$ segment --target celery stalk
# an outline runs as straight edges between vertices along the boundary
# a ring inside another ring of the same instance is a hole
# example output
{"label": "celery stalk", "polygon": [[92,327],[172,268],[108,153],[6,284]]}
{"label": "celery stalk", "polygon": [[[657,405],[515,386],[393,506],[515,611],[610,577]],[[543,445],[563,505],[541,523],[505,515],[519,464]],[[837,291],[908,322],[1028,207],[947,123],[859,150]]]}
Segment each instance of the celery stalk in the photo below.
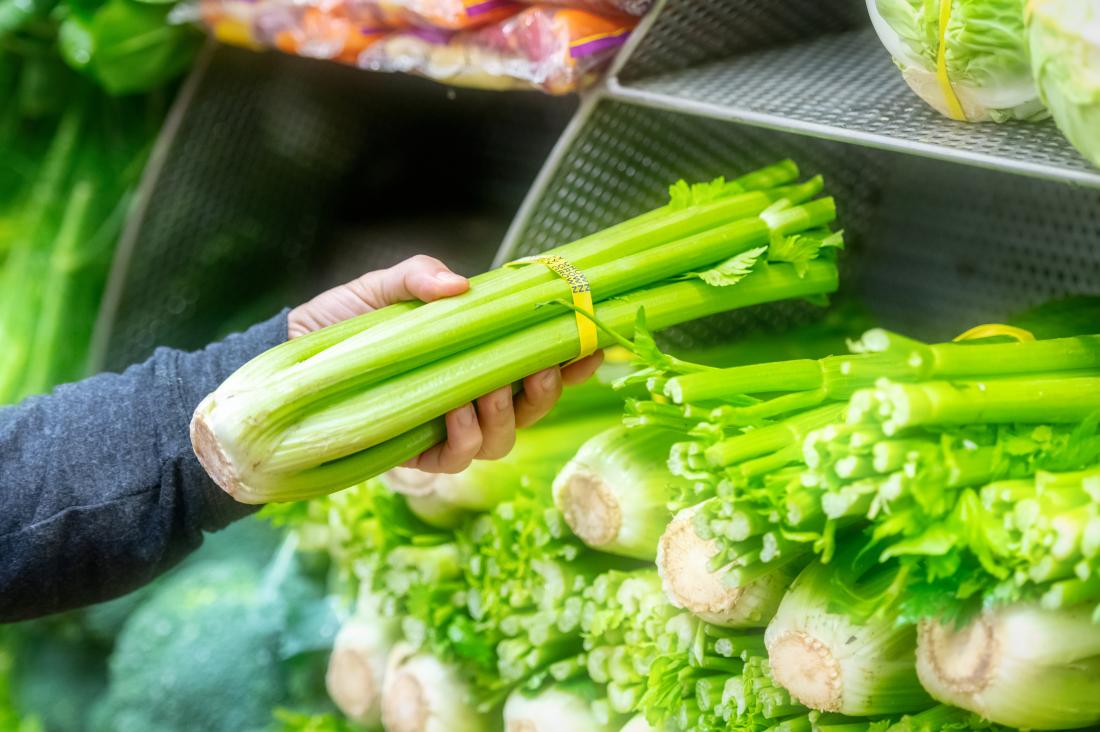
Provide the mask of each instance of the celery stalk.
{"label": "celery stalk", "polygon": [[984,612],[962,628],[931,622],[921,624],[917,660],[920,680],[936,699],[971,711],[1000,724],[1036,730],[1071,729],[1100,724],[1100,633],[1094,625],[1090,608],[1081,607],[1054,611],[1023,604]]}
{"label": "celery stalk", "polygon": [[604,431],[588,440],[558,474],[554,482],[555,503],[576,535],[593,549],[623,556],[652,560],[656,557],[658,541],[670,518],[668,504],[675,491],[686,489],[688,482],[669,473],[666,464],[668,452],[677,438],[676,433],[658,429],[629,429],[619,426]]}
{"label": "celery stalk", "polygon": [[[192,423],[192,437],[198,455],[219,485],[243,502],[256,503],[303,498],[337,490],[393,467],[440,440],[439,427],[423,427],[443,414],[495,389],[576,356],[576,320],[572,314],[555,317],[537,325],[424,366],[400,378],[309,412],[285,432],[272,431],[264,420],[270,409],[249,407],[242,401],[274,405],[269,395],[249,394],[236,397],[237,407],[219,390],[205,400]],[[835,264],[815,260],[802,278],[787,264],[761,266],[734,287],[715,288],[698,281],[684,281],[642,289],[596,306],[596,316],[616,331],[629,328],[639,307],[644,307],[654,329],[728,310],[766,302],[835,291],[837,280]],[[286,377],[313,384],[313,374],[307,371]],[[612,336],[601,332],[600,346],[612,344]]]}

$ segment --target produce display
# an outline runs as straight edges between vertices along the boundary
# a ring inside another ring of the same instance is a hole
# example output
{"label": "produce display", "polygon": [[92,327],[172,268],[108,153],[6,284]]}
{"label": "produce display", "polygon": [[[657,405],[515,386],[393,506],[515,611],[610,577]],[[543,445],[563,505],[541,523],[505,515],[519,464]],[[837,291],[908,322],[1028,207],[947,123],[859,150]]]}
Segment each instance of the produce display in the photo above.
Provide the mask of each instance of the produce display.
{"label": "produce display", "polygon": [[[867,220],[894,183],[853,183],[851,203],[828,196],[825,179],[787,159],[734,177],[672,185],[662,206],[474,277],[462,296],[395,304],[284,343],[247,363],[198,404],[189,429],[196,456],[222,491],[262,511],[206,538],[202,548],[142,589],[108,603],[0,629],[0,732],[560,732],[906,732],[1100,729],[1100,297],[1068,297],[938,341],[892,330],[863,308],[860,258],[878,256]],[[87,375],[89,344],[112,257],[178,76],[190,63],[201,37],[175,3],[138,0],[0,0],[0,406]],[[571,92],[589,85],[653,3],[634,0],[201,0],[196,8],[213,36],[228,42],[483,88]],[[872,25],[914,93],[957,122],[1017,124],[1024,135],[1049,116],[1090,162],[1100,163],[1100,0],[867,0]],[[590,383],[568,389],[548,417],[520,433],[510,455],[451,475],[427,474],[402,465],[447,438],[446,415],[487,393],[603,349],[607,360]],[[767,326],[687,348],[685,331],[657,332],[734,310]],[[637,160],[595,135],[583,139],[603,166],[664,171],[665,156]],[[796,301],[816,322],[794,326],[773,314]],[[566,168],[568,196],[588,197],[591,184]],[[861,219],[846,253],[845,212]],[[1052,269],[1053,291],[1079,286]],[[1041,275],[1012,259],[1020,283]],[[1085,229],[1067,210],[1058,227]],[[651,129],[616,129],[646,141]],[[850,159],[821,155],[843,170]]]}
{"label": "produce display", "polygon": [[[392,730],[556,730],[566,722],[583,730],[917,730],[1080,729],[1100,724],[1100,649],[1097,514],[1096,335],[1077,335],[1061,304],[1018,319],[1045,339],[1018,325],[985,326],[956,343],[926,344],[877,329],[852,342],[853,354],[736,365],[704,365],[658,351],[642,325],[622,345],[634,350],[636,367],[616,381],[617,393],[594,384],[576,401],[607,406],[620,397],[621,425],[608,427],[570,407],[519,440],[520,459],[477,466],[461,490],[468,507],[479,483],[486,500],[447,527],[425,523],[386,485],[375,480],[321,499],[267,509],[308,550],[322,551],[331,561],[329,590],[357,601],[343,632],[359,663],[345,663],[340,641],[328,671],[329,688],[345,715]],[[530,444],[557,451],[551,435],[570,442],[556,475]],[[774,338],[775,354],[788,342],[812,343],[796,334]],[[456,480],[402,477],[404,486]],[[311,725],[335,719],[306,715]]]}
{"label": "produce display", "polygon": [[400,2],[371,2],[367,0],[338,0],[302,3],[279,0],[246,3],[239,0],[204,0],[200,4],[204,24],[222,41],[253,47],[267,47],[302,56],[334,60],[374,71],[417,74],[453,85],[487,89],[538,89],[551,94],[566,94],[588,85],[626,39],[638,18],[618,11],[600,14],[606,3],[545,3],[529,7],[509,2],[471,2],[467,0],[404,0]]}

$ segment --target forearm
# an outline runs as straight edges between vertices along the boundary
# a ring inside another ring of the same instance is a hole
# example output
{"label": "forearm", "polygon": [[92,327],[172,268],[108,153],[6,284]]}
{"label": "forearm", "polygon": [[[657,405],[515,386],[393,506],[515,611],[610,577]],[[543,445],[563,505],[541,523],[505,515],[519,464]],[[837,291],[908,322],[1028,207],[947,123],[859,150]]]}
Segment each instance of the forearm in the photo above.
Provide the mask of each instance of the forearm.
{"label": "forearm", "polygon": [[202,543],[202,532],[218,530],[251,510],[228,497],[208,479],[191,450],[187,426],[197,402],[247,360],[287,339],[287,314],[283,314],[194,354],[160,348],[151,359],[120,374],[104,374],[0,410],[0,623],[59,611],[125,594],[166,570]]}

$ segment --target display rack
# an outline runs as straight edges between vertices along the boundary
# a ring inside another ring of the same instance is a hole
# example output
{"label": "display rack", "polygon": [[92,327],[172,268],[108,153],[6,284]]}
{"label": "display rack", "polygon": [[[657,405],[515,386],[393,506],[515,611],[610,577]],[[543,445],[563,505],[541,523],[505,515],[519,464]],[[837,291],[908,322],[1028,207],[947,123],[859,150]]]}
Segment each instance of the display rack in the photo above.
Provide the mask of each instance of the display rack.
{"label": "display rack", "polygon": [[[853,252],[844,258],[844,292],[860,297],[883,323],[928,338],[946,338],[977,322],[996,320],[1048,299],[1070,293],[1100,293],[1100,172],[1087,164],[1049,124],[963,124],[940,118],[911,93],[866,24],[863,2],[808,3],[797,0],[722,0],[706,3],[666,0],[640,29],[604,86],[590,95],[541,174],[498,253],[498,262],[539,251],[591,232],[660,203],[668,184],[680,177],[701,180],[792,157],[809,173],[823,173],[841,206],[841,219]],[[785,305],[693,324],[668,336],[673,342],[713,341],[763,322],[774,328],[811,316],[805,308]],[[812,38],[806,25],[825,30]]]}

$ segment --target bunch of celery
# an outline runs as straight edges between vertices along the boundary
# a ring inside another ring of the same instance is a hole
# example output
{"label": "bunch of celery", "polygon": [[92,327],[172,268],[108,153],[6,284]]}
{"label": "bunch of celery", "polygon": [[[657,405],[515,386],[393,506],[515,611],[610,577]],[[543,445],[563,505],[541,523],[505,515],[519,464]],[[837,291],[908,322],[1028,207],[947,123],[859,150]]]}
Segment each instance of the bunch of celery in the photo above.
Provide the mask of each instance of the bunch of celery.
{"label": "bunch of celery", "polygon": [[682,509],[661,537],[657,561],[668,597],[709,622],[723,622],[722,603],[769,577],[780,590],[816,555],[778,607],[764,609],[773,677],[804,704],[829,714],[876,715],[918,712],[934,703],[928,694],[1007,724],[1051,728],[1056,716],[1068,728],[1095,721],[1097,695],[1078,670],[1091,668],[1094,650],[1084,642],[1071,654],[1031,653],[1044,669],[1066,674],[1066,713],[1028,716],[1000,699],[971,698],[925,672],[917,678],[917,634],[913,622],[927,617],[952,623],[974,605],[1034,599],[1049,612],[1080,613],[1080,602],[1097,601],[1095,518],[1091,467],[1100,462],[1100,438],[1097,434],[1100,338],[1089,335],[1009,343],[990,341],[928,345],[882,331],[868,332],[849,355],[718,369],[700,367],[660,354],[643,332],[633,345],[647,367],[639,374],[656,398],[629,404],[626,424],[678,431],[683,439],[669,450],[669,468],[683,480],[669,502]]}
{"label": "bunch of celery", "polygon": [[[909,532],[919,524],[911,515],[915,510],[939,518],[952,508],[957,490],[1001,478],[1030,476],[1039,468],[1082,467],[1089,464],[1100,444],[1081,433],[1083,421],[1100,406],[1091,374],[1100,356],[1100,338],[1085,336],[1019,343],[951,344],[927,345],[881,331],[871,331],[856,345],[859,353],[810,361],[793,361],[673,376],[662,388],[678,405],[657,405],[689,421],[694,413],[707,418],[686,430],[692,439],[673,448],[669,465],[677,472],[696,481],[696,498],[706,498],[692,519],[699,538],[717,543],[710,568],[723,570],[728,583],[738,587],[776,568],[803,563],[813,552],[829,558],[838,528],[879,521],[878,536]],[[704,411],[696,404],[720,404]],[[760,401],[753,394],[773,395]]]}
{"label": "bunch of celery", "polygon": [[[481,395],[578,355],[578,323],[569,301],[570,285],[538,263],[499,269],[472,279],[467,294],[427,304],[404,302],[281,345],[244,366],[199,406],[191,426],[196,452],[216,481],[239,500],[256,503],[301,498],[335,491],[393,467],[443,438],[442,415]],[[789,298],[818,296],[835,290],[837,273],[830,255],[841,242],[827,227],[836,216],[833,200],[817,197],[823,187],[819,177],[796,185],[797,167],[787,161],[732,181],[674,188],[669,205],[547,253],[563,257],[585,273],[596,301],[595,318],[612,329],[623,328],[643,308],[653,326],[659,328],[738,307]],[[600,335],[600,346],[614,342],[607,332]]]}

